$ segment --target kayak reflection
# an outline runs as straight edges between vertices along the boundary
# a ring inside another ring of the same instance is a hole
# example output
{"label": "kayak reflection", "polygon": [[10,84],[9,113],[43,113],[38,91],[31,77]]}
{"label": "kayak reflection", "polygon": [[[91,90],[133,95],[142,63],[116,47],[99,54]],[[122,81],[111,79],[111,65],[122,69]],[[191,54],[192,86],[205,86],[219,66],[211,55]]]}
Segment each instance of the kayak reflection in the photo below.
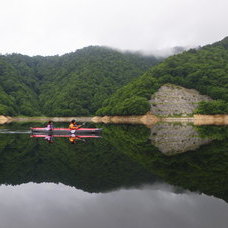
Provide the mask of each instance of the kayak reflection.
{"label": "kayak reflection", "polygon": [[69,135],[54,135],[48,134],[50,135],[44,134],[33,134],[31,135],[30,136],[30,137],[35,138],[44,138],[48,143],[52,143],[54,142],[54,138],[68,138],[70,143],[74,144],[78,142],[79,141],[81,141],[86,142],[85,138],[99,138],[102,136],[98,135],[77,135],[73,134]]}
{"label": "kayak reflection", "polygon": [[71,144],[75,144],[77,142],[81,140],[82,141],[86,141],[84,139],[79,137],[79,136],[72,134],[69,138],[69,140]]}

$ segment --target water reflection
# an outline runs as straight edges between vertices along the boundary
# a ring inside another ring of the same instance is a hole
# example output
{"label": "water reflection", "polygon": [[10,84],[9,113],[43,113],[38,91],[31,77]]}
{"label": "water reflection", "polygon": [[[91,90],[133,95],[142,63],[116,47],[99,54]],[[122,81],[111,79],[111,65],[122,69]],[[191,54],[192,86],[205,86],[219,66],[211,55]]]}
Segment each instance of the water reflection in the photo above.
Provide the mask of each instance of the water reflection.
{"label": "water reflection", "polygon": [[151,143],[157,147],[158,147],[160,151],[166,155],[173,155],[184,152],[191,151],[198,149],[202,145],[210,143],[212,140],[208,137],[200,137],[200,135],[196,127],[190,124],[185,123],[181,124],[165,123],[166,122],[162,123],[159,123],[151,127],[151,136],[150,134]]}
{"label": "water reflection", "polygon": [[[113,146],[146,169],[148,171],[158,176],[163,180],[168,183],[179,186],[188,190],[202,192],[208,195],[213,195],[228,201],[228,179],[227,181],[228,173],[228,127],[208,126],[204,126],[195,128],[199,137],[208,142],[205,145],[197,146],[195,150],[169,157],[162,154],[156,145],[152,145],[149,136],[151,139],[151,129],[147,129],[143,127],[126,125],[120,126],[113,125],[104,130],[106,139],[107,139],[111,142]],[[165,146],[169,147],[168,142]],[[173,133],[169,131],[171,135]]]}
{"label": "water reflection", "polygon": [[1,204],[0,211],[1,227],[8,228],[8,227],[27,228],[31,227],[36,228],[44,227],[49,228],[53,227],[58,228],[64,227],[69,228],[79,227],[82,228],[98,228],[105,227],[114,228],[118,227],[131,228],[147,228],[156,227],[160,228],[167,227],[174,228],[178,227],[193,228],[212,228],[216,227],[225,228],[228,222],[227,211],[228,213],[228,204],[221,200],[215,198],[186,191],[178,193],[174,187],[166,184],[157,184],[144,186],[139,189],[123,189],[108,193],[90,194],[74,188],[60,184],[46,184],[48,183],[38,184],[29,183],[13,187],[4,185],[0,187],[0,196]]}
{"label": "water reflection", "polygon": [[[76,144],[70,144],[67,138],[55,138],[53,143],[49,144],[42,138],[30,138],[28,134],[12,134],[4,133],[6,127],[1,127],[0,142],[0,183],[5,184],[17,185],[31,182],[40,183],[44,182],[55,183],[62,183],[90,193],[108,192],[123,188],[135,188],[144,184],[152,184],[161,180],[171,185],[195,192],[199,192],[220,198],[228,202],[228,183],[227,179],[228,173],[228,132],[227,127],[211,126],[194,127],[190,125],[165,125],[159,124],[150,129],[143,126],[129,125],[102,125],[103,129],[102,138],[85,138],[86,142],[81,141]],[[13,124],[7,126],[9,132],[17,131],[22,132],[29,128],[32,124],[19,125]],[[178,155],[172,156],[163,155],[171,152]]]}
{"label": "water reflection", "polygon": [[[76,144],[71,144],[67,138],[55,138],[53,143],[49,144],[42,138],[30,138],[28,134],[0,134],[0,183],[7,184],[19,184],[31,182],[41,183],[42,182],[64,183],[66,185],[73,186],[88,192],[104,192],[116,189],[122,186],[129,187],[141,185],[142,183],[153,182],[158,179],[155,175],[148,171],[139,164],[120,152],[107,140],[103,138],[86,138],[86,142],[81,141]],[[10,125],[8,128],[21,130],[27,128],[27,125],[20,126]]]}

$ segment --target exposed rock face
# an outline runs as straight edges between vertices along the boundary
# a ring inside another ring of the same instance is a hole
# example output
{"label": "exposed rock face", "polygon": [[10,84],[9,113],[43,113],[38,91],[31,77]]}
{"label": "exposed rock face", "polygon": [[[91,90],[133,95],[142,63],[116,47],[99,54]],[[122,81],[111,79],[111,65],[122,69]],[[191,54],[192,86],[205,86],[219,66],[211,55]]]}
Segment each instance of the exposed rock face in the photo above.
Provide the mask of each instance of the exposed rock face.
{"label": "exposed rock face", "polygon": [[196,130],[192,125],[186,124],[180,124],[166,123],[162,122],[164,123],[159,123],[155,125],[151,128],[151,135],[150,137],[152,144],[159,148],[160,151],[166,155],[174,155],[180,153],[186,152],[191,150],[195,150],[201,146],[202,145],[209,143],[211,140],[207,138],[201,138]]}
{"label": "exposed rock face", "polygon": [[153,115],[167,116],[180,115],[185,116],[189,115],[193,113],[197,107],[199,102],[213,100],[209,97],[204,95],[198,94],[200,93],[196,90],[192,89],[187,89],[183,87],[174,85],[172,84],[165,84],[154,94],[152,96],[150,101],[151,105],[151,111]]}

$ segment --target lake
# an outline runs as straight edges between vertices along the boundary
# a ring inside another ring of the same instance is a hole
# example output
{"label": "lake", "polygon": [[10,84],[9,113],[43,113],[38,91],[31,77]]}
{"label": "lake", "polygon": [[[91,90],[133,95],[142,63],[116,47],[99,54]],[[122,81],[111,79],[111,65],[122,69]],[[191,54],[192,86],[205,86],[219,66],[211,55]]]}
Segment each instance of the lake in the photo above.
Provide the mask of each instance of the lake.
{"label": "lake", "polygon": [[[87,123],[88,127],[101,127],[104,131],[97,137],[82,137],[73,144],[68,137],[55,137],[50,140],[44,137],[36,138],[32,137],[28,127],[34,126],[41,127],[43,123],[12,123],[0,126],[0,212],[1,228],[53,228],[104,228],[162,228],[167,227],[172,228],[215,228],[226,228],[228,223],[228,126],[194,126],[190,124],[172,123],[158,123],[150,128],[140,125],[104,125]],[[56,126],[66,127],[67,123],[56,123]]]}

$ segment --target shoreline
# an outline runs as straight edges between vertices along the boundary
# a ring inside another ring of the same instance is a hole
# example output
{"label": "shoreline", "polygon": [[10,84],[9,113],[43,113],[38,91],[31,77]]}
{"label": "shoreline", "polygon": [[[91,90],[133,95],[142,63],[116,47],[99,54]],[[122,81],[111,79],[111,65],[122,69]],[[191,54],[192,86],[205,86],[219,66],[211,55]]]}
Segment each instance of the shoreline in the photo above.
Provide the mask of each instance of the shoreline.
{"label": "shoreline", "polygon": [[228,116],[227,114],[223,115],[200,115],[198,114],[191,117],[158,117],[149,113],[148,114],[140,116],[113,116],[96,117],[92,118],[93,122],[102,123],[127,124],[127,123],[132,124],[143,124],[148,126],[156,124],[157,122],[182,123],[192,123],[195,125],[228,125]]}
{"label": "shoreline", "polygon": [[201,115],[197,114],[192,117],[158,117],[150,113],[146,113],[148,114],[137,116],[105,116],[101,117],[97,116],[91,117],[12,117],[4,116],[0,115],[0,124],[5,124],[13,122],[46,122],[50,120],[54,122],[69,122],[74,119],[78,122],[84,122],[101,123],[110,124],[108,123],[117,124],[143,124],[148,126],[156,124],[158,122],[168,122],[173,123],[177,122],[186,123],[192,123],[195,125],[228,125],[228,115]]}

